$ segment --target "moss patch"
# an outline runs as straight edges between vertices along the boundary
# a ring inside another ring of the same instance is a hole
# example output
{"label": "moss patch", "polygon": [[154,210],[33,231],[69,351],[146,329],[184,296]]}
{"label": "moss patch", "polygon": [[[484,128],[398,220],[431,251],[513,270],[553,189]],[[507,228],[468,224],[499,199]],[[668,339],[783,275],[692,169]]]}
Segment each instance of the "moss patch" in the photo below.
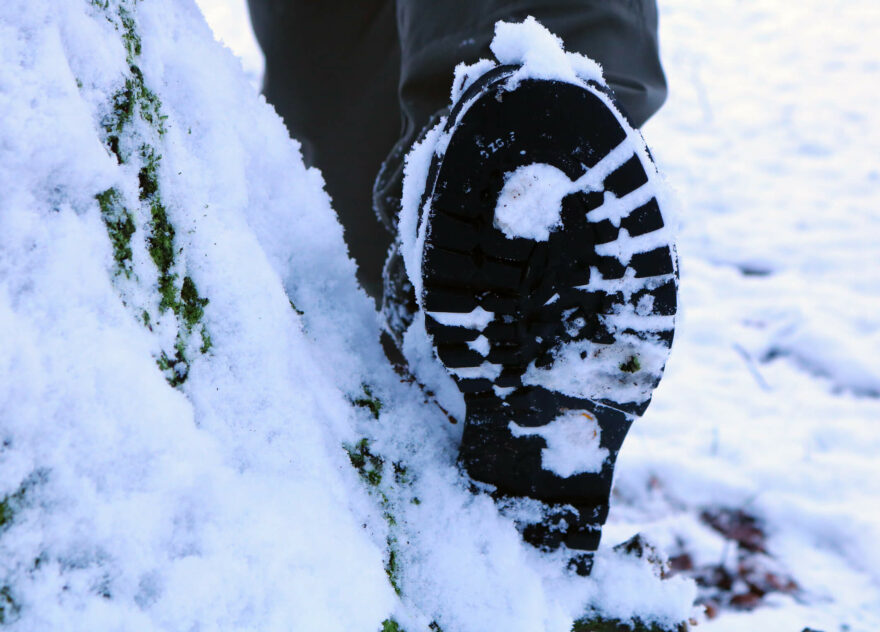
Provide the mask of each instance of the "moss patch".
{"label": "moss patch", "polygon": [[367,384],[362,384],[363,396],[353,400],[353,404],[356,406],[366,408],[370,411],[374,419],[379,419],[380,414],[383,404],[378,398],[374,396],[371,389]]}
{"label": "moss patch", "polygon": [[398,543],[397,538],[393,536],[389,536],[386,540],[386,544],[388,549],[388,556],[384,568],[390,584],[395,592],[398,596],[402,596],[402,590],[400,582],[401,569],[399,565],[397,547]]}
{"label": "moss patch", "polygon": [[397,521],[393,513],[391,503],[386,493],[381,488],[386,460],[372,452],[368,438],[364,438],[353,445],[345,445],[351,464],[357,471],[362,480],[369,486],[370,492],[379,499],[383,510],[383,517],[389,528],[389,534],[386,539],[386,546],[388,553],[384,567],[390,583],[396,594],[401,595],[402,591],[400,582],[401,570],[399,564],[398,541],[394,531],[397,526]]}
{"label": "moss patch", "polygon": [[107,229],[113,249],[116,266],[116,273],[121,274],[128,278],[132,276],[132,248],[131,239],[136,230],[134,218],[131,212],[123,205],[121,196],[115,188],[110,188],[96,196],[101,211],[101,215]]}
{"label": "moss patch", "polygon": [[631,621],[623,621],[611,619],[606,619],[602,617],[585,617],[575,621],[571,632],[688,632],[688,625],[683,623],[671,628],[661,626],[657,624],[646,624],[638,619]]}
{"label": "moss patch", "polygon": [[171,357],[163,350],[157,360],[157,365],[160,369],[165,374],[166,380],[171,386],[176,387],[184,384],[189,374],[189,364],[179,335],[175,345],[175,352]]}
{"label": "moss patch", "polygon": [[125,78],[123,85],[111,98],[112,112],[103,120],[103,127],[106,134],[108,147],[115,155],[119,164],[124,164],[128,162],[129,156],[121,150],[120,137],[124,134],[126,126],[132,123],[137,115],[153,128],[161,136],[166,132],[164,124],[167,117],[161,114],[161,102],[156,94],[147,88],[144,82],[142,73],[136,65],[130,64],[131,75]]}
{"label": "moss patch", "polygon": [[[132,237],[139,228],[144,228],[146,248],[157,270],[157,305],[133,305],[137,318],[151,331],[163,314],[174,317],[177,327],[174,349],[163,349],[155,360],[171,386],[179,386],[186,381],[192,359],[188,354],[195,348],[201,353],[208,353],[213,344],[203,320],[208,299],[201,296],[192,277],[183,274],[177,257],[183,249],[176,242],[175,229],[169,218],[162,190],[160,175],[161,154],[158,148],[166,131],[161,101],[147,85],[138,63],[142,52],[142,44],[138,31],[135,10],[137,0],[123,0],[112,9],[106,0],[93,0],[92,4],[105,11],[106,17],[119,33],[126,52],[128,71],[120,87],[111,97],[109,110],[102,120],[105,144],[121,165],[129,165],[137,169],[138,203],[126,209],[123,197],[115,187],[96,196],[113,248],[117,273],[129,278],[134,277]],[[197,348],[189,342],[196,331],[202,339]]]}
{"label": "moss patch", "polygon": [[352,465],[358,472],[361,478],[369,485],[373,487],[377,487],[381,484],[384,465],[384,460],[371,452],[368,439],[364,438],[357,442],[354,446],[346,445],[345,447]]}
{"label": "moss patch", "polygon": [[203,354],[209,353],[213,346],[213,341],[206,327],[203,325],[200,332],[202,340],[202,344],[199,350]]}
{"label": "moss patch", "polygon": [[388,618],[382,622],[382,626],[380,632],[406,632],[393,618]]}
{"label": "moss patch", "polygon": [[122,5],[119,10],[119,16],[123,29],[123,41],[130,61],[141,55],[141,41],[139,35],[137,34],[135,21],[130,11]]}
{"label": "moss patch", "polygon": [[183,281],[181,292],[180,308],[182,317],[187,327],[191,330],[201,321],[204,314],[204,308],[209,302],[208,298],[203,298],[199,296],[196,286],[191,277],[186,276]]}

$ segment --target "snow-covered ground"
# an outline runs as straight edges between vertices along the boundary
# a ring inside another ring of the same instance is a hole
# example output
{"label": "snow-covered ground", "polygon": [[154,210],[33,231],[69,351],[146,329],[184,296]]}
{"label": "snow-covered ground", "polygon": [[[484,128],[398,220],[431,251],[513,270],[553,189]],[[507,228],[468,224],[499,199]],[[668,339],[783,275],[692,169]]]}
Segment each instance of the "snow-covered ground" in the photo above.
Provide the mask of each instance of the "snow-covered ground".
{"label": "snow-covered ground", "polygon": [[[563,632],[587,608],[617,617],[639,616],[670,623],[688,616],[695,576],[712,615],[696,629],[877,632],[880,621],[880,368],[880,133],[875,107],[880,95],[880,11],[873,0],[772,2],[661,0],[663,52],[672,92],[668,104],[643,132],[681,197],[682,313],[667,376],[621,451],[612,510],[593,578],[585,581],[563,574],[561,561],[524,547],[512,525],[487,497],[471,495],[454,466],[457,425],[384,362],[370,301],[359,291],[318,172],[306,169],[279,121],[253,92],[262,68],[241,0],[199,1],[216,32],[243,57],[243,67],[215,47],[194,3],[180,0],[3,0],[0,17],[0,622],[16,630],[376,630],[396,619],[405,630]],[[641,530],[666,552],[680,576],[660,583],[646,567],[610,548]]]}

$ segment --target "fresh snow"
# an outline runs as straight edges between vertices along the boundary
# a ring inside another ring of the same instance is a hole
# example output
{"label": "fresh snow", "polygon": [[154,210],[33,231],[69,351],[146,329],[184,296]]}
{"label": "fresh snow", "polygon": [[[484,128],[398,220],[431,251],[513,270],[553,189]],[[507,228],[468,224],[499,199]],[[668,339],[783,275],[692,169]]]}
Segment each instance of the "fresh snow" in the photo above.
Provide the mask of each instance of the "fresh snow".
{"label": "fresh snow", "polygon": [[605,461],[610,454],[608,450],[600,447],[601,437],[601,430],[594,416],[586,411],[567,411],[548,424],[540,427],[523,427],[513,422],[510,423],[511,434],[515,437],[536,436],[542,437],[546,442],[546,447],[542,451],[542,468],[565,478],[578,474],[591,472],[596,473],[600,472]]}
{"label": "fresh snow", "polygon": [[[159,183],[175,233],[177,283],[188,275],[206,299],[203,320],[214,347],[193,357],[187,382],[173,389],[155,362],[166,335],[138,321],[135,304],[158,310],[155,265],[145,250],[149,215],[137,217],[130,280],[115,274],[114,251],[94,196],[114,186],[132,207],[138,204],[138,160],[122,166],[105,150],[102,121],[129,69],[120,35],[101,8],[84,1],[6,0],[0,6],[0,486],[0,498],[12,514],[0,528],[0,612],[11,630],[379,630],[390,616],[411,632],[437,621],[444,631],[563,631],[587,608],[621,618],[637,616],[671,624],[688,615],[695,588],[681,577],[659,582],[652,567],[610,548],[640,530],[670,556],[686,552],[695,566],[720,565],[735,574],[743,551],[702,518],[718,507],[746,511],[761,521],[770,568],[797,581],[797,592],[771,592],[752,610],[725,606],[696,629],[712,632],[790,630],[873,632],[880,628],[880,477],[879,400],[880,227],[878,94],[880,58],[870,34],[880,28],[874,0],[787,3],[681,0],[661,1],[661,38],[671,87],[670,102],[644,129],[654,154],[682,197],[682,315],[667,373],[646,416],[635,424],[619,456],[611,513],[591,580],[562,574],[563,560],[523,547],[509,517],[483,494],[471,494],[453,462],[459,429],[428,395],[394,375],[381,354],[373,305],[359,290],[318,171],[304,169],[298,147],[247,80],[259,76],[260,61],[246,32],[242,0],[201,0],[245,63],[219,48],[190,0],[140,0],[134,13],[143,45],[139,65],[147,85],[160,97],[167,132],[131,129],[160,148]],[[378,490],[358,477],[346,454],[366,438],[383,478]],[[390,548],[396,550],[396,595],[385,572]],[[405,344],[425,345],[423,320]],[[439,388],[455,388],[434,363]]]}
{"label": "fresh snow", "polygon": [[522,166],[505,175],[505,181],[499,196],[494,215],[495,226],[511,239],[521,237],[539,241],[547,241],[551,231],[559,227],[561,223],[562,199],[571,192],[572,182],[565,173],[549,164],[534,163]]}
{"label": "fresh snow", "polygon": [[510,78],[513,85],[523,78],[553,79],[583,85],[588,79],[603,82],[601,65],[582,55],[564,51],[563,42],[532,17],[528,16],[522,23],[498,22],[495,29],[495,36],[490,46],[492,52],[501,65],[517,64],[522,67]]}

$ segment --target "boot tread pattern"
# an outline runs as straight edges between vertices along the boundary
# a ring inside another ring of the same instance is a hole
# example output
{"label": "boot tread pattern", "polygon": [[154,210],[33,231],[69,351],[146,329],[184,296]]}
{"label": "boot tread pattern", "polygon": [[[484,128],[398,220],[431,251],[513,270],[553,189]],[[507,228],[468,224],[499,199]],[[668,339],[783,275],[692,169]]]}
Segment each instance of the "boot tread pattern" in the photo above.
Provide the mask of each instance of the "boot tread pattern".
{"label": "boot tread pattern", "polygon": [[[472,102],[461,120],[450,119],[453,135],[443,160],[435,166],[423,270],[426,325],[440,359],[454,377],[470,408],[482,399],[484,408],[516,406],[504,391],[529,391],[529,377],[557,362],[562,350],[582,349],[582,353],[598,355],[625,342],[636,351],[619,361],[618,376],[606,375],[605,389],[566,394],[581,396],[628,413],[641,414],[650,402],[650,392],[661,377],[665,354],[672,341],[677,287],[675,255],[670,241],[656,237],[666,226],[648,174],[653,165],[644,165],[627,134],[601,100],[589,90],[555,82],[525,81],[515,91],[506,91],[499,79],[495,84],[481,87],[485,94]],[[507,173],[525,164],[547,161],[576,181],[614,150],[624,158],[593,190],[574,191],[562,200],[562,225],[545,241],[506,237],[494,224],[495,204]],[[581,130],[559,111],[573,106],[592,119]],[[646,367],[636,350],[645,343],[663,358]],[[633,388],[633,375],[649,372],[639,377],[640,388]],[[552,83],[553,100],[547,105],[548,83]],[[477,310],[483,319],[467,319]],[[480,134],[469,135],[468,128],[479,129]],[[528,129],[521,119],[528,111]],[[544,105],[535,113],[535,103]]]}

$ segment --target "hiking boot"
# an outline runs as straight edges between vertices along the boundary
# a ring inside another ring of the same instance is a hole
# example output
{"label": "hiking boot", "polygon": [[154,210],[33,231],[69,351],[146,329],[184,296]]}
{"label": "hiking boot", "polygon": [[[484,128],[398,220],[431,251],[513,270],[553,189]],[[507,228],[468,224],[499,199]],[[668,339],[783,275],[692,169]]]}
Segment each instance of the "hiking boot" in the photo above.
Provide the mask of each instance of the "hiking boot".
{"label": "hiking boot", "polygon": [[[660,379],[673,338],[677,290],[677,263],[656,169],[640,136],[619,112],[605,86],[597,81],[574,82],[518,76],[519,66],[495,66],[460,94],[446,120],[428,134],[430,162],[416,221],[401,218],[401,231],[418,232],[403,238],[403,258],[412,257],[407,269],[433,350],[462,393],[467,410],[459,459],[471,478],[494,486],[497,497],[529,497],[545,503],[545,519],[522,528],[525,539],[546,550],[562,545],[578,551],[595,551],[606,516],[614,463],[630,423],[644,412]],[[403,268],[395,254],[386,269],[386,279],[399,290],[386,292],[400,328],[412,310],[400,309]],[[577,554],[572,564],[579,573],[589,573],[589,555]],[[424,147],[408,159],[414,163],[428,158]]]}

